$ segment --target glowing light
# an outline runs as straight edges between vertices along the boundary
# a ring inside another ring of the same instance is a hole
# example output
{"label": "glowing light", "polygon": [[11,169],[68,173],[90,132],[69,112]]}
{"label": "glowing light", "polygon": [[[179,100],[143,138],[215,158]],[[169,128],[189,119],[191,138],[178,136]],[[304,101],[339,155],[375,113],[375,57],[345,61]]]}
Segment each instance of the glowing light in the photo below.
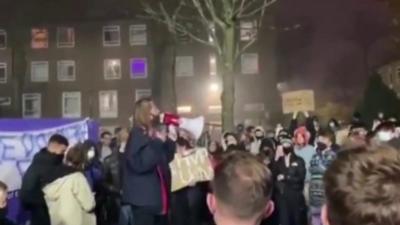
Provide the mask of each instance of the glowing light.
{"label": "glowing light", "polygon": [[218,83],[211,83],[210,86],[210,91],[214,92],[218,92],[219,91],[219,87]]}
{"label": "glowing light", "polygon": [[178,113],[182,114],[187,113],[191,113],[192,109],[192,107],[190,106],[178,106],[177,109]]}

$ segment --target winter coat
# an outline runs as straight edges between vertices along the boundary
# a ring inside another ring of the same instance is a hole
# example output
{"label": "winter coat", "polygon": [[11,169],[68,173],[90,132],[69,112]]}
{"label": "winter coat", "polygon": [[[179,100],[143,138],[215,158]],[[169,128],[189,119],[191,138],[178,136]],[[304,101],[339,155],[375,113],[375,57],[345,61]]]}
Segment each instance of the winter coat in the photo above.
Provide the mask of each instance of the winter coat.
{"label": "winter coat", "polygon": [[310,171],[311,177],[309,190],[310,198],[310,205],[313,207],[321,207],[325,202],[325,195],[323,178],[326,171],[330,165],[336,157],[336,153],[332,150],[326,150],[322,152],[317,152],[312,158],[310,164]]}
{"label": "winter coat", "polygon": [[96,218],[94,213],[91,213],[95,207],[95,199],[87,180],[82,172],[77,172],[58,179],[44,187],[43,191],[45,195],[45,199],[49,209],[50,220],[52,225],[96,225]]}
{"label": "winter coat", "polygon": [[171,182],[171,174],[169,164],[174,158],[176,147],[176,143],[168,139],[166,142],[162,142],[161,140],[148,136],[143,128],[137,127],[132,129],[124,154],[122,165],[122,175],[123,179],[122,186],[122,202],[136,207],[140,207],[149,213],[157,215],[165,213],[165,209],[168,204],[170,198]]}

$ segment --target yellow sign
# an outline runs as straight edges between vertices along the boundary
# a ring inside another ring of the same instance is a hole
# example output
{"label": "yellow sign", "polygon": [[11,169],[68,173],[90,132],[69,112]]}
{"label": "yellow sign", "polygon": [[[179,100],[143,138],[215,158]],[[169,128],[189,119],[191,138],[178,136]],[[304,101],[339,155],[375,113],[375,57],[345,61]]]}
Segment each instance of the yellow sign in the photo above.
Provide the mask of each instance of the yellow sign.
{"label": "yellow sign", "polygon": [[183,157],[178,154],[175,155],[175,159],[170,164],[172,175],[172,192],[179,190],[197,182],[208,181],[213,178],[213,169],[210,161],[208,155],[207,149],[203,148],[199,148],[191,154],[187,156]]}
{"label": "yellow sign", "polygon": [[282,101],[283,113],[286,114],[295,112],[308,111],[314,111],[315,109],[314,95],[314,91],[310,90],[299,90],[301,91],[297,91],[287,92],[282,94]]}

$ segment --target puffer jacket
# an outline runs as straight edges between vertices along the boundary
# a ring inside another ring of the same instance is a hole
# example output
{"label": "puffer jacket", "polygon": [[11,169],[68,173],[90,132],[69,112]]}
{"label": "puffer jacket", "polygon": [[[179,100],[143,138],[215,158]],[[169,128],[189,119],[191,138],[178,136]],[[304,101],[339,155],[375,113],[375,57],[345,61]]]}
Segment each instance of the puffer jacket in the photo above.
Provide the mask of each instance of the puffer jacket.
{"label": "puffer jacket", "polygon": [[58,179],[44,187],[43,191],[45,195],[45,199],[48,206],[51,223],[53,225],[96,225],[96,218],[94,213],[91,213],[95,207],[95,198],[85,177],[82,172],[77,172]]}

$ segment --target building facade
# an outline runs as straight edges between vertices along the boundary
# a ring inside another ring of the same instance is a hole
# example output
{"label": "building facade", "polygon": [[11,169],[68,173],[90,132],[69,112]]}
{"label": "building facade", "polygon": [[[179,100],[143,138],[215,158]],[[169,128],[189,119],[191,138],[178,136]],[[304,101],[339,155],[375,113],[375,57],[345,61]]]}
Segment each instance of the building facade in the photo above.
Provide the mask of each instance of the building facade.
{"label": "building facade", "polygon": [[[154,61],[157,50],[153,42],[155,35],[163,35],[149,23],[133,20],[95,21],[34,26],[26,31],[26,56],[27,70],[23,77],[22,109],[21,116],[27,118],[76,118],[87,117],[98,119],[103,126],[127,125],[133,110],[133,102],[142,97],[152,95],[154,84],[159,78],[159,74],[155,74]],[[237,65],[236,86],[236,113],[237,123],[242,122],[254,124],[262,124],[273,114],[280,111],[277,95],[275,76],[275,67],[274,36],[267,30],[261,29],[257,43],[242,55]],[[219,123],[221,108],[220,100],[221,86],[221,79],[218,75],[215,56],[211,49],[193,42],[176,44],[175,72],[176,92],[179,113],[188,116],[204,115],[209,122]],[[17,115],[10,110],[16,102],[13,98],[13,84],[12,57],[13,53],[7,42],[8,37],[7,28],[0,29],[0,117],[16,117]],[[241,41],[246,42],[244,35]]]}

